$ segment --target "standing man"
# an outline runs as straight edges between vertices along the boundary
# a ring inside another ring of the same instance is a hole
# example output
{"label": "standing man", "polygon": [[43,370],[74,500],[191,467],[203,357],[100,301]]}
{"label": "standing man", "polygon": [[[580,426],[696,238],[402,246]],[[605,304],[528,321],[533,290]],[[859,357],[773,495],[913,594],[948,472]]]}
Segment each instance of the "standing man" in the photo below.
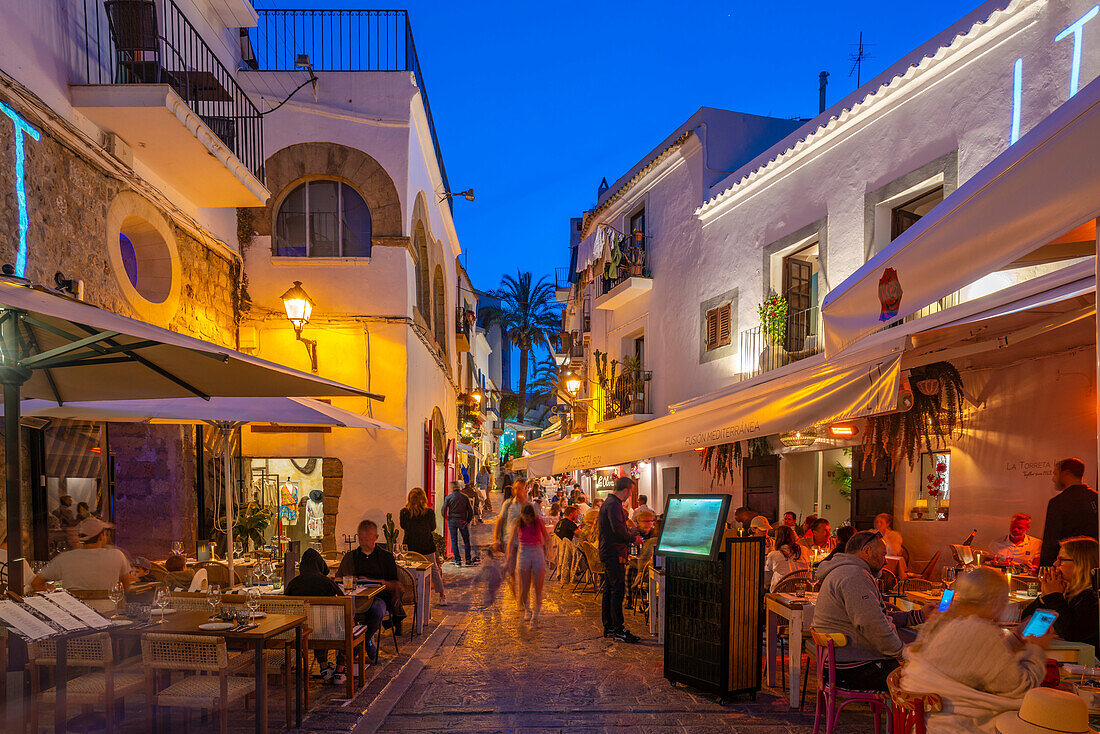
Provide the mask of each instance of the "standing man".
{"label": "standing man", "polygon": [[[393,619],[397,634],[401,635],[401,623],[406,615],[401,605],[403,588],[399,581],[395,558],[392,553],[377,545],[378,533],[377,523],[365,518],[358,524],[357,535],[359,546],[345,554],[335,575],[341,578],[349,576],[381,583],[386,587],[366,611],[355,614],[355,621],[367,626],[366,638],[370,641],[381,625],[384,614],[388,609]],[[373,663],[377,658],[377,649],[368,644],[367,651]]]}
{"label": "standing man", "polygon": [[452,491],[444,501],[442,509],[446,519],[450,536],[455,566],[462,566],[459,551],[458,535],[461,533],[465,548],[465,559],[467,567],[473,565],[470,546],[469,525],[474,516],[473,507],[468,497],[463,493],[461,483],[452,480],[451,487]]}
{"label": "standing man", "polygon": [[624,503],[634,492],[634,481],[628,477],[621,477],[616,481],[615,488],[602,504],[597,520],[598,534],[598,553],[604,568],[604,587],[602,617],[605,637],[628,643],[637,643],[640,638],[625,629],[623,609],[626,587],[625,569],[630,546],[634,540],[634,534],[627,528],[627,513]]}
{"label": "standing man", "polygon": [[1008,535],[992,542],[988,548],[999,562],[1027,567],[1033,572],[1038,569],[1042,541],[1028,534],[1031,524],[1031,516],[1026,513],[1015,513],[1011,518],[1009,531]]}
{"label": "standing man", "polygon": [[1097,503],[1097,492],[1083,483],[1084,463],[1077,458],[1067,458],[1056,463],[1053,472],[1053,483],[1058,494],[1048,502],[1039,562],[1039,566],[1052,566],[1059,550],[1060,541],[1071,537],[1086,536],[1094,539],[1098,537]]}
{"label": "standing man", "polygon": [[489,494],[491,486],[491,475],[487,466],[483,464],[477,476],[476,481],[478,492],[478,497],[481,502],[482,515],[491,511],[491,504],[489,498]]}

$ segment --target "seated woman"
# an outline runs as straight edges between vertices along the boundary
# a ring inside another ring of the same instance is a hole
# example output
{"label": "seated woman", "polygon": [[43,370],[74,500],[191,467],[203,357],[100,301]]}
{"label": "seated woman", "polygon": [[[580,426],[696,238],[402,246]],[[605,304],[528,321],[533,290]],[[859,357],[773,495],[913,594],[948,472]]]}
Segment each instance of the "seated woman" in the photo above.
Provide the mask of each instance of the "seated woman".
{"label": "seated woman", "polygon": [[888,513],[879,513],[874,520],[874,529],[879,532],[887,548],[887,555],[900,556],[902,552],[903,539],[900,533],[893,529],[893,516]]}
{"label": "seated woman", "polygon": [[1100,548],[1096,540],[1086,537],[1075,537],[1061,541],[1059,551],[1052,570],[1040,579],[1040,596],[1022,612],[1021,618],[1027,619],[1039,608],[1051,609],[1059,614],[1052,628],[1063,640],[1090,644],[1096,647],[1098,642],[1098,627],[1100,623],[1100,609],[1096,595],[1091,588],[1091,573],[1097,567]]}
{"label": "seated woman", "polygon": [[[298,573],[284,588],[284,596],[343,596],[343,592],[339,586],[329,575],[329,569],[320,552],[310,547],[303,554],[299,562]],[[325,684],[342,685],[346,683],[346,669],[343,651],[337,651],[335,667],[328,663],[328,650],[315,650],[314,655],[320,669],[320,675]],[[367,640],[368,647],[374,646],[373,641]]]}
{"label": "seated woman", "polygon": [[927,714],[927,731],[931,733],[994,731],[992,719],[1003,712],[1019,709],[1024,695],[1043,681],[1046,673],[1046,647],[1052,635],[1024,640],[1015,635],[1005,635],[996,621],[1008,605],[1009,587],[1004,575],[992,568],[978,568],[959,577],[954,585],[955,595],[948,611],[931,617],[924,625],[915,643],[906,650],[901,682],[902,688],[913,692],[938,693],[943,700],[943,712]]}
{"label": "seated woman", "polygon": [[765,587],[771,592],[782,578],[794,571],[810,569],[809,551],[798,542],[798,538],[794,529],[785,525],[776,528],[776,549],[768,554],[765,559],[764,574]]}

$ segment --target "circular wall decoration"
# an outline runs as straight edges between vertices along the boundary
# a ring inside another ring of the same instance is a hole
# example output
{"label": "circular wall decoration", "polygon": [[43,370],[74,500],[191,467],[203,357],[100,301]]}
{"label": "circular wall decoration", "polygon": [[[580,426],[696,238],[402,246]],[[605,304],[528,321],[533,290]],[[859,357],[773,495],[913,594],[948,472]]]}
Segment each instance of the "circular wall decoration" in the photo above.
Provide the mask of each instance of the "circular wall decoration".
{"label": "circular wall decoration", "polygon": [[115,278],[123,295],[143,319],[162,325],[169,323],[178,308],[181,285],[180,274],[181,269],[179,253],[172,228],[158,209],[144,199],[131,192],[122,192],[113,201],[107,214],[106,239],[105,244]]}

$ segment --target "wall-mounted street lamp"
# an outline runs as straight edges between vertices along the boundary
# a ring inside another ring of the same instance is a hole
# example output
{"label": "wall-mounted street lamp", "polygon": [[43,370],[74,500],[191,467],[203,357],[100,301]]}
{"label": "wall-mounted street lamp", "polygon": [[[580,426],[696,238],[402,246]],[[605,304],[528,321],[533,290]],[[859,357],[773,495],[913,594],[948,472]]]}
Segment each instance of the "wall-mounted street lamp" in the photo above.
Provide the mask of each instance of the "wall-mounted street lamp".
{"label": "wall-mounted street lamp", "polygon": [[575,397],[582,384],[580,377],[575,373],[571,371],[568,371],[565,376],[565,385],[568,392]]}
{"label": "wall-mounted street lamp", "polygon": [[294,281],[293,286],[281,296],[286,314],[295,331],[296,338],[304,344],[311,361],[311,368],[313,373],[318,373],[317,342],[303,337],[302,332],[304,325],[308,323],[315,304],[301,286],[301,281]]}
{"label": "wall-mounted street lamp", "polygon": [[470,398],[474,401],[475,405],[480,405],[483,398],[483,394],[479,387],[475,387],[473,391],[470,394]]}
{"label": "wall-mounted street lamp", "polygon": [[453,192],[445,192],[439,195],[439,199],[440,203],[449,199],[460,196],[471,202],[475,201],[474,189],[471,188],[465,191]]}

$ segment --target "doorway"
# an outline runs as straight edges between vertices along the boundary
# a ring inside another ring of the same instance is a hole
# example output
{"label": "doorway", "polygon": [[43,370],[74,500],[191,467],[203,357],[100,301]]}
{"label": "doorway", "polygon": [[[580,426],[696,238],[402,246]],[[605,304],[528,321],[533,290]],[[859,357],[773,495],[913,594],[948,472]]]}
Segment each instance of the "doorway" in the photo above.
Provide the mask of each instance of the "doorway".
{"label": "doorway", "polygon": [[861,447],[853,447],[851,474],[851,524],[859,530],[872,529],[875,516],[881,513],[893,514],[894,498],[894,473],[887,459],[881,459],[873,466],[869,463],[864,467]]}
{"label": "doorway", "polygon": [[780,457],[775,455],[743,460],[744,506],[768,518],[769,522],[774,524],[778,518],[779,492],[779,465]]}

